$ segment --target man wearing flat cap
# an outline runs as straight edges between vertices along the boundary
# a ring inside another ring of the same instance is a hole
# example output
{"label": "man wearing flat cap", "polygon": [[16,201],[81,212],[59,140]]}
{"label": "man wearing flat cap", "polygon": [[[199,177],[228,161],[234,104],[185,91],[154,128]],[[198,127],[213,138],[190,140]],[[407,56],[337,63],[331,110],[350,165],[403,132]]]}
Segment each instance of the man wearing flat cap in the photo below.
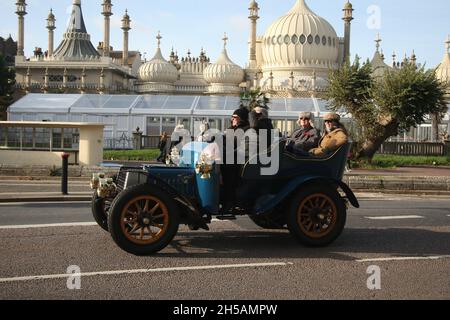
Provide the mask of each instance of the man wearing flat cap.
{"label": "man wearing flat cap", "polygon": [[320,139],[320,131],[313,126],[314,115],[310,112],[304,112],[300,113],[298,122],[300,129],[294,132],[287,142],[286,146],[286,150],[292,153],[299,155],[307,155],[310,150],[318,147]]}
{"label": "man wearing flat cap", "polygon": [[337,150],[342,146],[348,143],[348,134],[346,129],[340,122],[341,119],[339,115],[335,113],[329,113],[324,116],[325,128],[325,132],[321,139],[319,143],[319,147],[311,150],[310,151],[311,154],[318,157],[325,157],[329,155]]}

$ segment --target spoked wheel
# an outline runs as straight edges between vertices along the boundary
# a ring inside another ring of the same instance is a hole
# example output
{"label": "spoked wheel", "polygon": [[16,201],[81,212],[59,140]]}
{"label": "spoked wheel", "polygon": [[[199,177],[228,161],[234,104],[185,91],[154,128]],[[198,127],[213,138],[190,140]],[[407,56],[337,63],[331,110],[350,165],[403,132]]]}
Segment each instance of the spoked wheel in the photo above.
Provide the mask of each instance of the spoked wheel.
{"label": "spoked wheel", "polygon": [[108,232],[109,231],[108,226],[108,213],[110,209],[111,205],[111,201],[104,199],[98,197],[97,191],[95,191],[92,198],[91,207],[92,213],[95,220],[100,227],[104,230]]}
{"label": "spoked wheel", "polygon": [[343,231],[346,221],[346,207],[338,192],[325,185],[323,186],[313,186],[308,188],[304,191],[299,192],[293,200],[288,218],[288,226],[291,233],[296,238],[303,244],[309,246],[318,247],[327,246],[336,240]]}
{"label": "spoked wheel", "polygon": [[114,202],[110,213],[109,228],[114,241],[124,250],[130,253],[138,255],[143,255],[155,253],[165,248],[172,240],[178,231],[179,223],[179,218],[176,205],[167,193],[157,188],[147,185],[141,185],[126,190],[120,194]]}
{"label": "spoked wheel", "polygon": [[152,196],[142,196],[133,199],[123,208],[120,221],[120,224],[122,231],[127,239],[137,244],[144,245],[152,244],[158,241],[164,234],[167,230],[169,223],[168,209],[161,200]]}

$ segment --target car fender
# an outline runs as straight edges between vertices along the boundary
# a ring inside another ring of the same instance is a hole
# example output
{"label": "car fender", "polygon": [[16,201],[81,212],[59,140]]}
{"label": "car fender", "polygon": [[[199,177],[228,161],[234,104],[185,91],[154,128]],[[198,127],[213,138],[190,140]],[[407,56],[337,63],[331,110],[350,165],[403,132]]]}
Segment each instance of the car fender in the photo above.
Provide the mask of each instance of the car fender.
{"label": "car fender", "polygon": [[254,214],[259,215],[269,211],[273,209],[283,201],[297,191],[301,187],[311,183],[322,183],[330,185],[337,185],[342,189],[350,203],[356,208],[360,207],[359,203],[356,197],[350,187],[342,181],[334,179],[329,177],[315,176],[302,176],[291,180],[278,194],[263,198],[255,204]]}

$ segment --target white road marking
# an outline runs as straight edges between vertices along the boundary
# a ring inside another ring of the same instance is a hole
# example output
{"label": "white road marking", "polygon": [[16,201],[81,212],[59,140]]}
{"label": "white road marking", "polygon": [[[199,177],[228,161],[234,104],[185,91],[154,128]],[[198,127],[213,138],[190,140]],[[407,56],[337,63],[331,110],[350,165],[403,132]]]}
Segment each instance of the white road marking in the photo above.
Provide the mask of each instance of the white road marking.
{"label": "white road marking", "polygon": [[226,269],[241,269],[245,268],[268,267],[283,267],[293,265],[293,263],[287,262],[280,262],[278,263],[265,263],[243,264],[221,265],[217,265],[185,267],[164,268],[150,269],[119,270],[117,271],[104,271],[75,274],[58,274],[50,275],[28,276],[22,277],[0,278],[0,283],[20,282],[42,280],[61,279],[78,276],[83,277],[102,276],[140,274],[185,271],[211,270]]}
{"label": "white road marking", "polygon": [[19,206],[31,204],[82,204],[91,203],[91,201],[50,201],[46,202],[14,202],[0,203],[0,207],[3,206]]}
{"label": "white road marking", "polygon": [[[0,226],[0,230],[22,229],[31,229],[46,228],[67,227],[74,227],[93,226],[97,226],[98,224],[94,222],[78,222],[76,223],[61,223],[45,224],[23,225]],[[230,222],[228,221],[224,221],[217,219],[212,219],[212,222]],[[2,205],[1,203],[0,206]]]}
{"label": "white road marking", "polygon": [[78,223],[68,223],[50,224],[46,224],[26,225],[18,225],[4,226],[0,226],[0,230],[21,229],[30,229],[43,228],[64,227],[70,227],[91,226],[97,226],[97,223],[93,222],[82,222]]}
{"label": "white road marking", "polygon": [[411,219],[423,219],[426,217],[415,215],[406,215],[402,216],[384,216],[366,217],[366,218],[370,220],[392,220]]}
{"label": "white road marking", "polygon": [[400,261],[407,261],[428,260],[432,260],[449,259],[450,255],[441,255],[443,256],[438,256],[418,257],[396,257],[380,258],[376,258],[366,259],[356,260],[356,261],[361,263],[370,262],[379,262]]}

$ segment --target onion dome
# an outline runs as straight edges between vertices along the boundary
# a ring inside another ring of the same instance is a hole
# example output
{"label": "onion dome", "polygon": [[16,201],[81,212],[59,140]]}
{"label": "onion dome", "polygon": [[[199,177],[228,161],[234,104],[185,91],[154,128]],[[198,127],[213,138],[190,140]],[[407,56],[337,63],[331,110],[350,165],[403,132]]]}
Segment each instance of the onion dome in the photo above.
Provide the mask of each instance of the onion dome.
{"label": "onion dome", "polygon": [[315,65],[325,68],[329,68],[336,67],[338,63],[339,45],[339,39],[335,30],[330,23],[313,12],[307,5],[304,0],[297,0],[295,5],[288,13],[277,20],[268,28],[263,38],[263,58],[264,62],[263,69],[276,71],[277,69],[282,70],[298,66],[309,65]]}
{"label": "onion dome", "polygon": [[226,43],[228,39],[225,34],[224,43],[224,48],[219,58],[215,63],[211,64],[204,70],[203,74],[206,81],[211,84],[217,85],[224,84],[222,85],[234,86],[238,89],[239,84],[243,81],[244,77],[244,72],[242,68],[230,60],[226,48]]}
{"label": "onion dome", "polygon": [[450,86],[450,36],[449,36],[446,42],[446,53],[443,59],[443,60],[437,69],[436,72],[438,79],[445,83],[446,83]]}
{"label": "onion dome", "polygon": [[155,56],[148,62],[142,65],[139,69],[139,79],[144,82],[160,83],[164,83],[173,84],[177,81],[178,77],[178,72],[175,66],[170,63],[164,59],[161,52],[160,45],[160,41],[162,38],[159,33],[157,37],[158,41],[158,47]]}

